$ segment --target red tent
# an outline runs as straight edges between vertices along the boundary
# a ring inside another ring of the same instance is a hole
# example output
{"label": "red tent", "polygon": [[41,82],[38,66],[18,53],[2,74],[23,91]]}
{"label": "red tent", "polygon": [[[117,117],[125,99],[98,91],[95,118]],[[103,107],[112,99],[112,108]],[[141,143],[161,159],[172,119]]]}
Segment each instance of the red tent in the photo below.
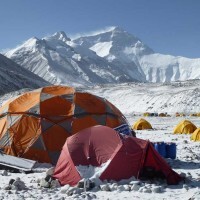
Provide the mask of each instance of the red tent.
{"label": "red tent", "polygon": [[77,166],[81,165],[86,166],[92,165],[98,167],[110,160],[108,165],[104,171],[100,174],[99,178],[102,180],[114,180],[118,181],[122,179],[127,179],[133,176],[140,178],[144,173],[145,169],[152,169],[156,172],[158,172],[164,176],[167,180],[167,184],[177,184],[182,178],[175,172],[170,167],[165,161],[157,152],[154,148],[149,141],[144,140],[133,137],[127,136],[123,137],[119,135],[116,131],[111,128],[104,126],[92,126],[94,127],[87,128],[68,138],[67,139],[65,144],[63,147],[61,154],[56,166],[54,174],[54,178],[58,179],[62,185],[68,184],[72,186],[76,185],[81,179],[86,177],[81,177],[81,174],[77,171]]}

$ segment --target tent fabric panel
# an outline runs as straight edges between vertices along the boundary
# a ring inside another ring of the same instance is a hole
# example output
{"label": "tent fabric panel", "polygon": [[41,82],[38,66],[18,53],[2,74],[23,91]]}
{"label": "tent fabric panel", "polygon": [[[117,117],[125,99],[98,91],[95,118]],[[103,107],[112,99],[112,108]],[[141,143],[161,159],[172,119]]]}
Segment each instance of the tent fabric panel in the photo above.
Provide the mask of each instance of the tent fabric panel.
{"label": "tent fabric panel", "polygon": [[136,177],[137,177],[140,166],[142,155],[142,151],[137,152],[133,153],[128,153],[125,148],[124,145],[116,154],[114,158],[113,158],[108,166],[105,171],[101,174],[100,179],[103,180],[113,180],[118,181],[123,179],[127,179],[133,176]]}
{"label": "tent fabric panel", "polygon": [[54,86],[49,86],[42,88],[41,92],[44,93],[55,95],[57,96],[58,95],[69,94],[73,94],[75,91],[75,89],[71,87],[63,86],[56,85],[58,86],[52,85]]}
{"label": "tent fabric panel", "polygon": [[79,116],[81,114],[86,114],[87,113],[86,110],[79,106],[80,105],[75,104],[74,112],[74,116]]}
{"label": "tent fabric panel", "polygon": [[60,184],[63,185],[69,184],[70,186],[74,186],[82,179],[75,166],[72,160],[71,161],[71,157],[67,147],[65,145],[65,149],[64,146],[58,161],[56,165],[53,177],[59,180]]}
{"label": "tent fabric panel", "polygon": [[55,125],[55,123],[51,121],[47,120],[49,119],[43,118],[41,120],[41,128],[42,132],[44,132],[50,128]]}
{"label": "tent fabric panel", "polygon": [[119,126],[124,123],[124,122],[120,120],[120,118],[108,115],[106,117],[106,126],[113,128],[117,128],[115,127]]}
{"label": "tent fabric panel", "polygon": [[0,108],[0,116],[4,114],[5,113],[7,113],[9,108],[9,103],[11,102],[7,103],[1,107]]}
{"label": "tent fabric panel", "polygon": [[116,115],[120,117],[121,116],[123,116],[120,110],[116,107],[110,102],[108,100],[104,99],[104,101],[106,105],[106,112],[110,113],[114,113]]}
{"label": "tent fabric panel", "polygon": [[63,121],[58,123],[58,125],[65,129],[65,131],[69,133],[71,136],[72,129],[71,125],[72,127],[72,119],[67,119],[63,120]]}
{"label": "tent fabric panel", "polygon": [[102,114],[106,112],[106,110],[105,103],[94,95],[87,93],[76,93],[74,100],[75,105],[77,105],[83,109],[88,113],[92,113],[96,114],[94,113]]}
{"label": "tent fabric panel", "polygon": [[46,150],[45,144],[44,144],[42,136],[40,135],[32,145],[31,148],[37,149],[40,150]]}
{"label": "tent fabric panel", "polygon": [[[83,130],[76,134],[74,136],[67,139],[67,144],[71,157],[71,158],[76,166],[79,165],[87,165],[100,166],[101,164],[106,162],[111,158],[117,147],[121,142],[119,135],[112,129],[109,128],[105,126],[94,126],[96,127],[91,127]],[[81,157],[78,155],[82,155]]]}
{"label": "tent fabric panel", "polygon": [[193,133],[191,137],[191,140],[198,141],[200,141],[200,128],[196,129]]}
{"label": "tent fabric panel", "polygon": [[30,92],[26,93],[20,96],[14,100],[15,101],[10,102],[8,112],[25,112],[27,111],[34,106],[40,101],[39,97],[40,93],[33,92]]}
{"label": "tent fabric panel", "polygon": [[55,124],[62,123],[62,121],[69,120],[71,120],[72,116],[69,117],[56,115],[55,116],[45,115],[45,117],[43,117],[43,120],[47,120]]}
{"label": "tent fabric panel", "polygon": [[65,99],[62,98],[58,96],[51,98],[44,101],[40,103],[40,114],[43,115],[60,115],[60,116],[64,115],[66,116],[73,115],[74,107],[74,105]]}
{"label": "tent fabric panel", "polygon": [[54,125],[49,129],[45,131],[42,135],[44,143],[47,149],[47,151],[61,151],[63,146],[64,145],[66,140],[69,135],[63,128],[58,125]]}
{"label": "tent fabric panel", "polygon": [[40,102],[42,102],[52,98],[55,97],[55,96],[51,94],[41,93],[40,96]]}
{"label": "tent fabric panel", "polygon": [[[114,180],[118,181],[122,179],[127,179],[131,177],[131,176],[135,176],[137,179],[140,170],[142,158],[145,147],[147,143],[146,141],[131,137],[124,137],[122,140],[122,144],[123,144],[116,154],[111,160],[110,164],[109,165],[103,173],[101,174],[100,179],[103,180]],[[119,168],[119,164],[120,162],[120,166]]]}
{"label": "tent fabric panel", "polygon": [[7,129],[7,115],[1,118],[0,119],[0,139],[6,131]]}
{"label": "tent fabric panel", "polygon": [[7,131],[5,133],[1,135],[0,142],[0,148],[3,149],[6,147],[4,146],[10,146],[12,143],[12,136],[11,138],[10,134],[8,130],[4,130]]}
{"label": "tent fabric panel", "polygon": [[23,155],[26,150],[30,147],[37,138],[41,131],[40,122],[41,121],[37,118],[32,116],[27,116],[23,115],[23,117],[16,123],[12,126],[11,126],[9,130],[11,135],[13,136],[12,147],[14,152],[19,156]]}
{"label": "tent fabric panel", "polygon": [[12,148],[11,145],[7,145],[8,146],[4,146],[2,149],[5,154],[9,155],[16,156],[15,153]]}
{"label": "tent fabric panel", "polygon": [[58,160],[61,153],[61,151],[49,151],[48,154],[50,158],[51,162],[54,166],[56,165]]}
{"label": "tent fabric panel", "polygon": [[194,124],[188,124],[182,127],[182,132],[180,133],[185,133],[190,134],[194,132],[197,128]]}
{"label": "tent fabric panel", "polygon": [[177,184],[182,180],[181,176],[179,175],[174,171],[171,168],[166,162],[159,154],[154,148],[150,143],[147,149],[146,155],[145,162],[143,167],[152,167],[157,171],[159,171],[163,173],[166,179],[168,184],[172,185]]}
{"label": "tent fabric panel", "polygon": [[106,125],[106,115],[102,114],[100,115],[92,115],[92,116],[99,125]]}
{"label": "tent fabric panel", "polygon": [[74,134],[80,131],[80,130],[84,130],[83,129],[97,125],[98,125],[98,123],[91,115],[87,115],[79,118],[73,118],[72,127],[72,134]]}
{"label": "tent fabric panel", "polygon": [[[105,126],[98,126],[94,127],[91,127],[91,131],[92,133],[90,138],[89,153],[89,157],[91,161],[91,158],[95,158],[95,162],[90,162],[92,166],[93,165],[96,163],[99,165],[108,161],[112,156],[115,152],[117,147],[122,145],[121,139],[116,131]],[[105,139],[106,137],[106,141]]]}
{"label": "tent fabric panel", "polygon": [[9,114],[7,117],[7,127],[9,128],[15,124],[15,123],[19,122],[19,121],[22,117],[24,115],[20,114]]}
{"label": "tent fabric panel", "polygon": [[60,95],[60,97],[66,100],[71,103],[75,102],[74,101],[74,94],[63,94],[65,95]]}
{"label": "tent fabric panel", "polygon": [[51,163],[51,160],[47,151],[33,148],[34,147],[30,147],[23,155],[23,157],[29,159],[37,161],[43,163]]}
{"label": "tent fabric panel", "polygon": [[38,102],[35,106],[31,107],[27,112],[28,113],[40,114],[40,103]]}

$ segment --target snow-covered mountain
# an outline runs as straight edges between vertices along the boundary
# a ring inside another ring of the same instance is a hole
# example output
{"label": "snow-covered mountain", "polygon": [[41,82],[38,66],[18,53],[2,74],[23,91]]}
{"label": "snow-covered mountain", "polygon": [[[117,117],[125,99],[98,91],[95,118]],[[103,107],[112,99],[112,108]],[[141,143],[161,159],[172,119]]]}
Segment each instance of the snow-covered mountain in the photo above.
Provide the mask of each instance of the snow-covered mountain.
{"label": "snow-covered mountain", "polygon": [[138,69],[137,65],[131,66],[132,74],[123,69],[127,66],[120,64],[114,65],[110,63],[105,59],[99,56],[93,51],[80,45],[75,43],[68,38],[64,32],[57,32],[52,36],[46,37],[42,39],[34,38],[36,37],[30,39],[23,44],[19,46],[15,49],[11,50],[5,54],[9,58],[10,58],[19,64],[53,84],[66,84],[75,86],[95,84],[112,83],[137,81],[145,80],[145,77],[143,77]]}
{"label": "snow-covered mountain", "polygon": [[110,62],[114,64],[119,62],[125,64],[129,69],[131,74],[132,67],[136,64],[141,73],[144,74],[145,78],[147,82],[167,82],[180,80],[181,81],[192,79],[196,79],[200,78],[200,59],[191,59],[183,57],[177,56],[165,55],[156,53],[146,45],[139,39],[128,33],[122,29],[115,27],[107,32],[105,32],[91,36],[80,37],[74,41],[79,44],[96,52],[96,54],[104,58]]}
{"label": "snow-covered mountain", "polygon": [[0,72],[1,70],[0,77],[0,95],[17,90],[25,88],[38,88],[47,85],[51,84],[49,83],[33,73],[27,70],[15,63],[11,60],[0,54]]}
{"label": "snow-covered mountain", "polygon": [[18,47],[7,52],[5,55],[13,60],[17,63],[53,84],[66,84],[74,86],[100,84],[110,83],[141,82],[167,82],[179,80],[183,81],[191,79],[196,79],[200,78],[200,59],[192,59],[181,57],[177,57],[168,55],[164,55],[156,53],[138,38],[118,27],[113,27],[101,32],[87,36],[77,38],[73,40],[67,37],[63,31],[55,33],[54,35],[40,39],[33,37]]}

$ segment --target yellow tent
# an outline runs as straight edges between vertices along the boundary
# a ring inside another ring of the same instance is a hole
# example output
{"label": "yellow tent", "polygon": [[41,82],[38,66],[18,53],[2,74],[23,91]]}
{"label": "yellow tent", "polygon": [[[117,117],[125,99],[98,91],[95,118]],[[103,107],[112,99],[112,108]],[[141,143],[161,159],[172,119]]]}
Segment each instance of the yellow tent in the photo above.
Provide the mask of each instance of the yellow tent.
{"label": "yellow tent", "polygon": [[183,134],[181,133],[189,134],[193,133],[197,128],[193,123],[188,120],[183,120],[174,128],[174,132],[175,134],[178,133]]}
{"label": "yellow tent", "polygon": [[200,128],[197,128],[193,133],[190,139],[196,141],[200,141]]}
{"label": "yellow tent", "polygon": [[144,119],[142,118],[137,121],[135,123],[132,127],[132,129],[138,130],[151,129],[152,129],[152,128],[151,124],[147,121]]}
{"label": "yellow tent", "polygon": [[150,113],[146,112],[142,114],[144,115],[142,116],[146,116],[144,117],[149,116],[150,116]]}

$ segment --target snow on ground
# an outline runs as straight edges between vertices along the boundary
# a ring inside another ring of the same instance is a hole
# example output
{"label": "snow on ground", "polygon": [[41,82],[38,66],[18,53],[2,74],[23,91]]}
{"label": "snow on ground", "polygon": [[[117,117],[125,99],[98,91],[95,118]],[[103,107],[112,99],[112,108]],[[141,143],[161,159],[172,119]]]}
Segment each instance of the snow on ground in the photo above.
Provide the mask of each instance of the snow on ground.
{"label": "snow on ground", "polygon": [[[92,199],[163,199],[180,199],[184,200],[194,197],[200,200],[200,153],[199,142],[190,141],[190,135],[175,135],[172,133],[173,129],[178,122],[184,118],[180,117],[145,117],[152,124],[153,130],[136,131],[138,138],[148,139],[152,141],[176,142],[177,146],[177,157],[175,160],[167,159],[166,160],[177,173],[186,173],[187,181],[184,183],[180,183],[179,185],[171,186],[162,181],[140,181],[138,191],[133,189],[132,191],[125,191],[131,188],[129,184],[119,185],[113,183],[107,185],[114,191],[103,191],[96,188],[86,193],[91,196],[93,195]],[[0,184],[0,199],[45,199],[84,199],[85,192],[78,194],[73,194],[72,196],[68,196],[66,186],[51,189],[40,187],[38,184],[38,179],[44,178],[46,175],[47,168],[42,168],[36,172],[28,174],[20,173],[8,173],[8,176],[2,176],[3,171],[0,169],[0,175],[1,179]],[[6,190],[3,188],[9,183],[10,179],[16,179],[18,176],[24,182],[28,189],[19,191],[14,189]],[[192,117],[188,117],[195,125],[200,126],[200,122],[199,118]],[[142,116],[135,116],[128,119],[131,124]],[[105,187],[101,186],[106,190]]]}
{"label": "snow on ground", "polygon": [[[114,183],[116,182],[108,183],[104,182],[100,187],[95,187],[93,190],[85,192],[82,190],[74,190],[68,186],[49,188],[40,187],[39,183],[46,175],[46,171],[51,167],[42,165],[33,173],[28,174],[20,173],[14,173],[8,172],[8,176],[3,170],[0,170],[0,200],[15,199],[30,199],[28,200],[37,199],[45,199],[43,200],[54,199],[62,200],[67,199],[113,199],[117,200],[126,199],[152,199],[156,200],[161,199],[177,199],[185,200],[200,199],[200,142],[194,142],[190,140],[190,134],[173,134],[173,129],[181,120],[186,119],[190,120],[198,127],[200,127],[200,117],[191,117],[188,115],[185,117],[176,117],[172,115],[169,117],[145,117],[145,119],[151,123],[153,130],[136,131],[137,137],[155,142],[165,141],[166,142],[175,142],[177,145],[177,157],[175,160],[167,159],[166,160],[177,173],[185,173],[186,181],[174,186],[170,186],[165,183],[165,181],[157,180],[151,180],[147,181],[141,180],[133,180],[128,183]],[[105,88],[98,91],[93,89],[93,93],[98,93],[100,97],[110,93],[110,101],[114,100],[116,106],[121,105],[120,109],[126,116],[131,126],[137,120],[142,117],[142,112],[135,115],[134,110],[131,110],[131,106],[127,108],[127,103],[131,105],[131,99],[137,98],[136,93],[132,93],[132,96],[127,95],[122,105],[121,98],[114,98],[117,92],[119,96],[123,96],[123,92],[127,90],[127,86],[124,86],[124,90],[121,89],[121,93],[114,86],[112,91],[110,88],[107,92]],[[15,179],[18,177],[24,182],[27,189],[19,190],[13,187],[10,191],[5,189],[11,179]],[[1,98],[1,102],[10,96],[10,94]],[[139,88],[137,88],[137,92],[140,92]],[[132,101],[134,104],[136,101]]]}

